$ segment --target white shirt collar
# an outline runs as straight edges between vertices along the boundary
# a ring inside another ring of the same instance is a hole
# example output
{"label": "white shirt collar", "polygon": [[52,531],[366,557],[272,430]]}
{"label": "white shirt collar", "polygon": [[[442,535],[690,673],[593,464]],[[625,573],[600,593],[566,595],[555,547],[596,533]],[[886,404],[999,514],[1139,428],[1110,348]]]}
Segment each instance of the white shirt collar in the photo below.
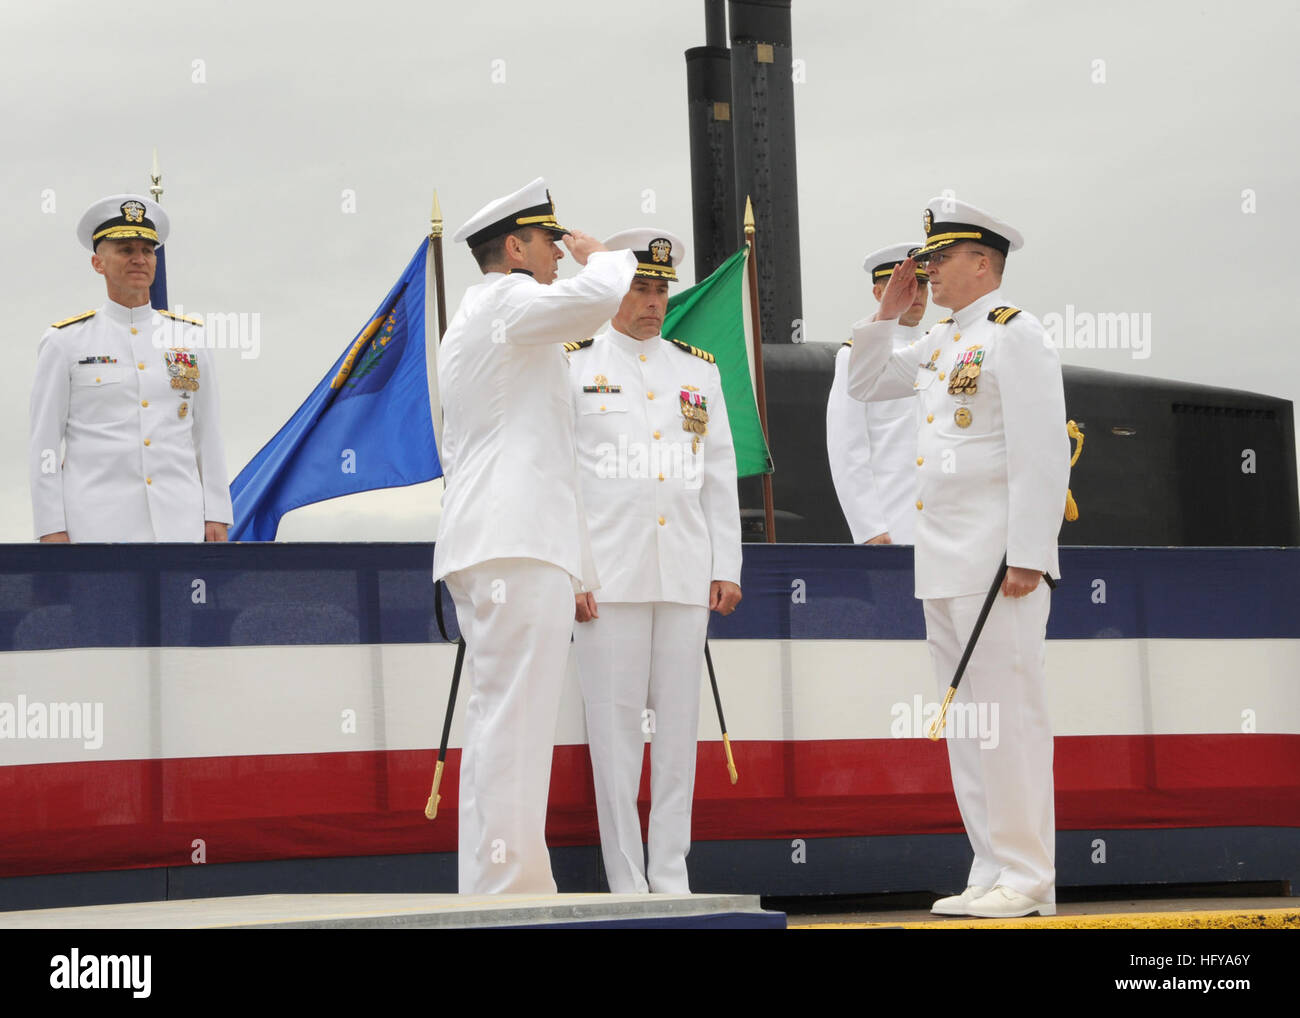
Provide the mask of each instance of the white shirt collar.
{"label": "white shirt collar", "polygon": [[126,307],[110,299],[101,309],[105,316],[116,322],[129,325],[151,320],[153,313],[151,305],[147,302],[139,307],[131,308]]}
{"label": "white shirt collar", "polygon": [[613,347],[633,355],[639,355],[644,354],[647,358],[658,352],[663,341],[659,335],[646,340],[638,340],[623,333],[611,325],[606,333],[606,337]]}
{"label": "white shirt collar", "polygon": [[958,329],[968,329],[979,319],[985,317],[988,311],[999,304],[1001,297],[999,288],[977,299],[952,315]]}

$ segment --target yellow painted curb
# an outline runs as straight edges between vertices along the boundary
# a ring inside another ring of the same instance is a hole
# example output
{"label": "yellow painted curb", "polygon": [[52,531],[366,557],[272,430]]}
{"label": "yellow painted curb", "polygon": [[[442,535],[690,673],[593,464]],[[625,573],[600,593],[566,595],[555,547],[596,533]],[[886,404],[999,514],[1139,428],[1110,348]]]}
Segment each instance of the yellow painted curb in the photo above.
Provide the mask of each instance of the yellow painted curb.
{"label": "yellow painted curb", "polygon": [[1188,911],[1182,912],[1144,912],[1045,917],[1029,917],[1005,920],[964,919],[903,922],[823,923],[791,924],[788,929],[872,929],[895,928],[920,929],[1289,929],[1300,930],[1300,909],[1271,909],[1263,910]]}

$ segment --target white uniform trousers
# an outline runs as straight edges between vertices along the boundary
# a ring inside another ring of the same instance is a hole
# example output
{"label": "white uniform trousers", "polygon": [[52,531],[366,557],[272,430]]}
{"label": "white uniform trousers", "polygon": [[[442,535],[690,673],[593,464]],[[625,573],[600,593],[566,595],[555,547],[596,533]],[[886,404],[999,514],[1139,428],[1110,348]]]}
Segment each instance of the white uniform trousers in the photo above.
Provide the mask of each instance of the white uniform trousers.
{"label": "white uniform trousers", "polygon": [[[1001,884],[1040,902],[1055,902],[1053,741],[1045,691],[1044,643],[1051,598],[1045,581],[1029,595],[1015,599],[998,594],[950,708],[946,731],[952,780],[958,806],[975,858],[966,884],[990,887]],[[985,594],[924,601],[928,643],[942,694],[946,692],[981,609]]]}
{"label": "white uniform trousers", "polygon": [[[610,892],[689,893],[686,859],[691,843],[691,821],[699,720],[700,687],[708,619],[707,607],[667,602],[645,603],[598,603],[598,619],[577,625],[574,638],[581,685],[584,698],[603,858]],[[651,805],[648,840],[648,882],[637,802],[647,731],[651,740]]]}
{"label": "white uniform trousers", "polygon": [[533,558],[491,559],[446,576],[466,645],[462,682],[468,691],[464,717],[459,792],[458,891],[468,894],[557,892],[544,835],[556,724],[574,617],[574,595],[570,575],[558,566]]}

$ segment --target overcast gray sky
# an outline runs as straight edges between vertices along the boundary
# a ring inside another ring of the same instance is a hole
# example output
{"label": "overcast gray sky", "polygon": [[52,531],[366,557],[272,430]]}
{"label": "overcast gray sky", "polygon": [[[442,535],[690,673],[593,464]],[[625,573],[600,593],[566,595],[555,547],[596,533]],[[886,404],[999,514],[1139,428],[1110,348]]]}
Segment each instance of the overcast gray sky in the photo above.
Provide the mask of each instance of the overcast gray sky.
{"label": "overcast gray sky", "polygon": [[[6,441],[0,449],[0,542],[33,539],[26,465],[27,407],[38,342],[48,323],[104,303],[104,285],[75,239],[76,220],[97,197],[147,189],[151,147],[158,146],[173,229],[167,249],[171,301],[189,313],[259,313],[260,354],[219,353],[227,456],[232,478],[298,406],[385,295],[426,231],[432,188],[437,187],[450,233],[481,204],[545,175],[563,223],[603,236],[636,225],[660,225],[690,238],[690,182],[683,50],[705,41],[701,0],[454,3],[68,3],[7,3],[0,40],[7,239],[0,252],[11,347],[0,395]],[[861,261],[867,250],[918,235],[924,202],[947,189],[1019,227],[1027,242],[1010,260],[1003,293],[1041,318],[1122,313],[1151,316],[1139,350],[1062,349],[1063,362],[1300,398],[1300,355],[1287,325],[1300,258],[1298,8],[1295,2],[833,4],[795,0],[796,117],[806,339],[834,343],[873,305]],[[440,489],[437,483],[334,500],[285,517],[281,540],[433,540]],[[467,251],[447,244],[449,310],[477,274]],[[654,215],[642,212],[644,190],[654,191]]]}

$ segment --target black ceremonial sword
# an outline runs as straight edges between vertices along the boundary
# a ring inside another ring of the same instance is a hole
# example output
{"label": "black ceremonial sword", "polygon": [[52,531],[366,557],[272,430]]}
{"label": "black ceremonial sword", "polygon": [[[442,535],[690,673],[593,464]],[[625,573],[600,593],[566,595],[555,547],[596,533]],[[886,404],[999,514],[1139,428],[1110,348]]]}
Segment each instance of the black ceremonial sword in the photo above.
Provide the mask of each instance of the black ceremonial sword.
{"label": "black ceremonial sword", "polygon": [[[939,716],[929,729],[928,736],[932,741],[938,741],[944,730],[947,712],[996,598],[1007,573],[1007,558],[1004,552],[996,575],[984,601],[972,632],[943,701]],[[1043,577],[1051,590],[1056,588],[1056,582],[1044,572]]]}
{"label": "black ceremonial sword", "polygon": [[[466,648],[466,644],[462,634],[455,640],[457,650],[453,674],[430,796],[424,811],[427,819],[434,820],[437,815],[437,809],[440,798],[439,789],[445,763],[450,730]],[[452,643],[445,627],[442,606],[443,581],[439,580],[435,584],[435,619],[440,635],[445,642]]]}
{"label": "black ceremonial sword", "polygon": [[729,741],[728,733],[708,642],[706,638],[705,649],[705,657],[719,721],[730,780],[733,785],[738,782],[738,775]]}

